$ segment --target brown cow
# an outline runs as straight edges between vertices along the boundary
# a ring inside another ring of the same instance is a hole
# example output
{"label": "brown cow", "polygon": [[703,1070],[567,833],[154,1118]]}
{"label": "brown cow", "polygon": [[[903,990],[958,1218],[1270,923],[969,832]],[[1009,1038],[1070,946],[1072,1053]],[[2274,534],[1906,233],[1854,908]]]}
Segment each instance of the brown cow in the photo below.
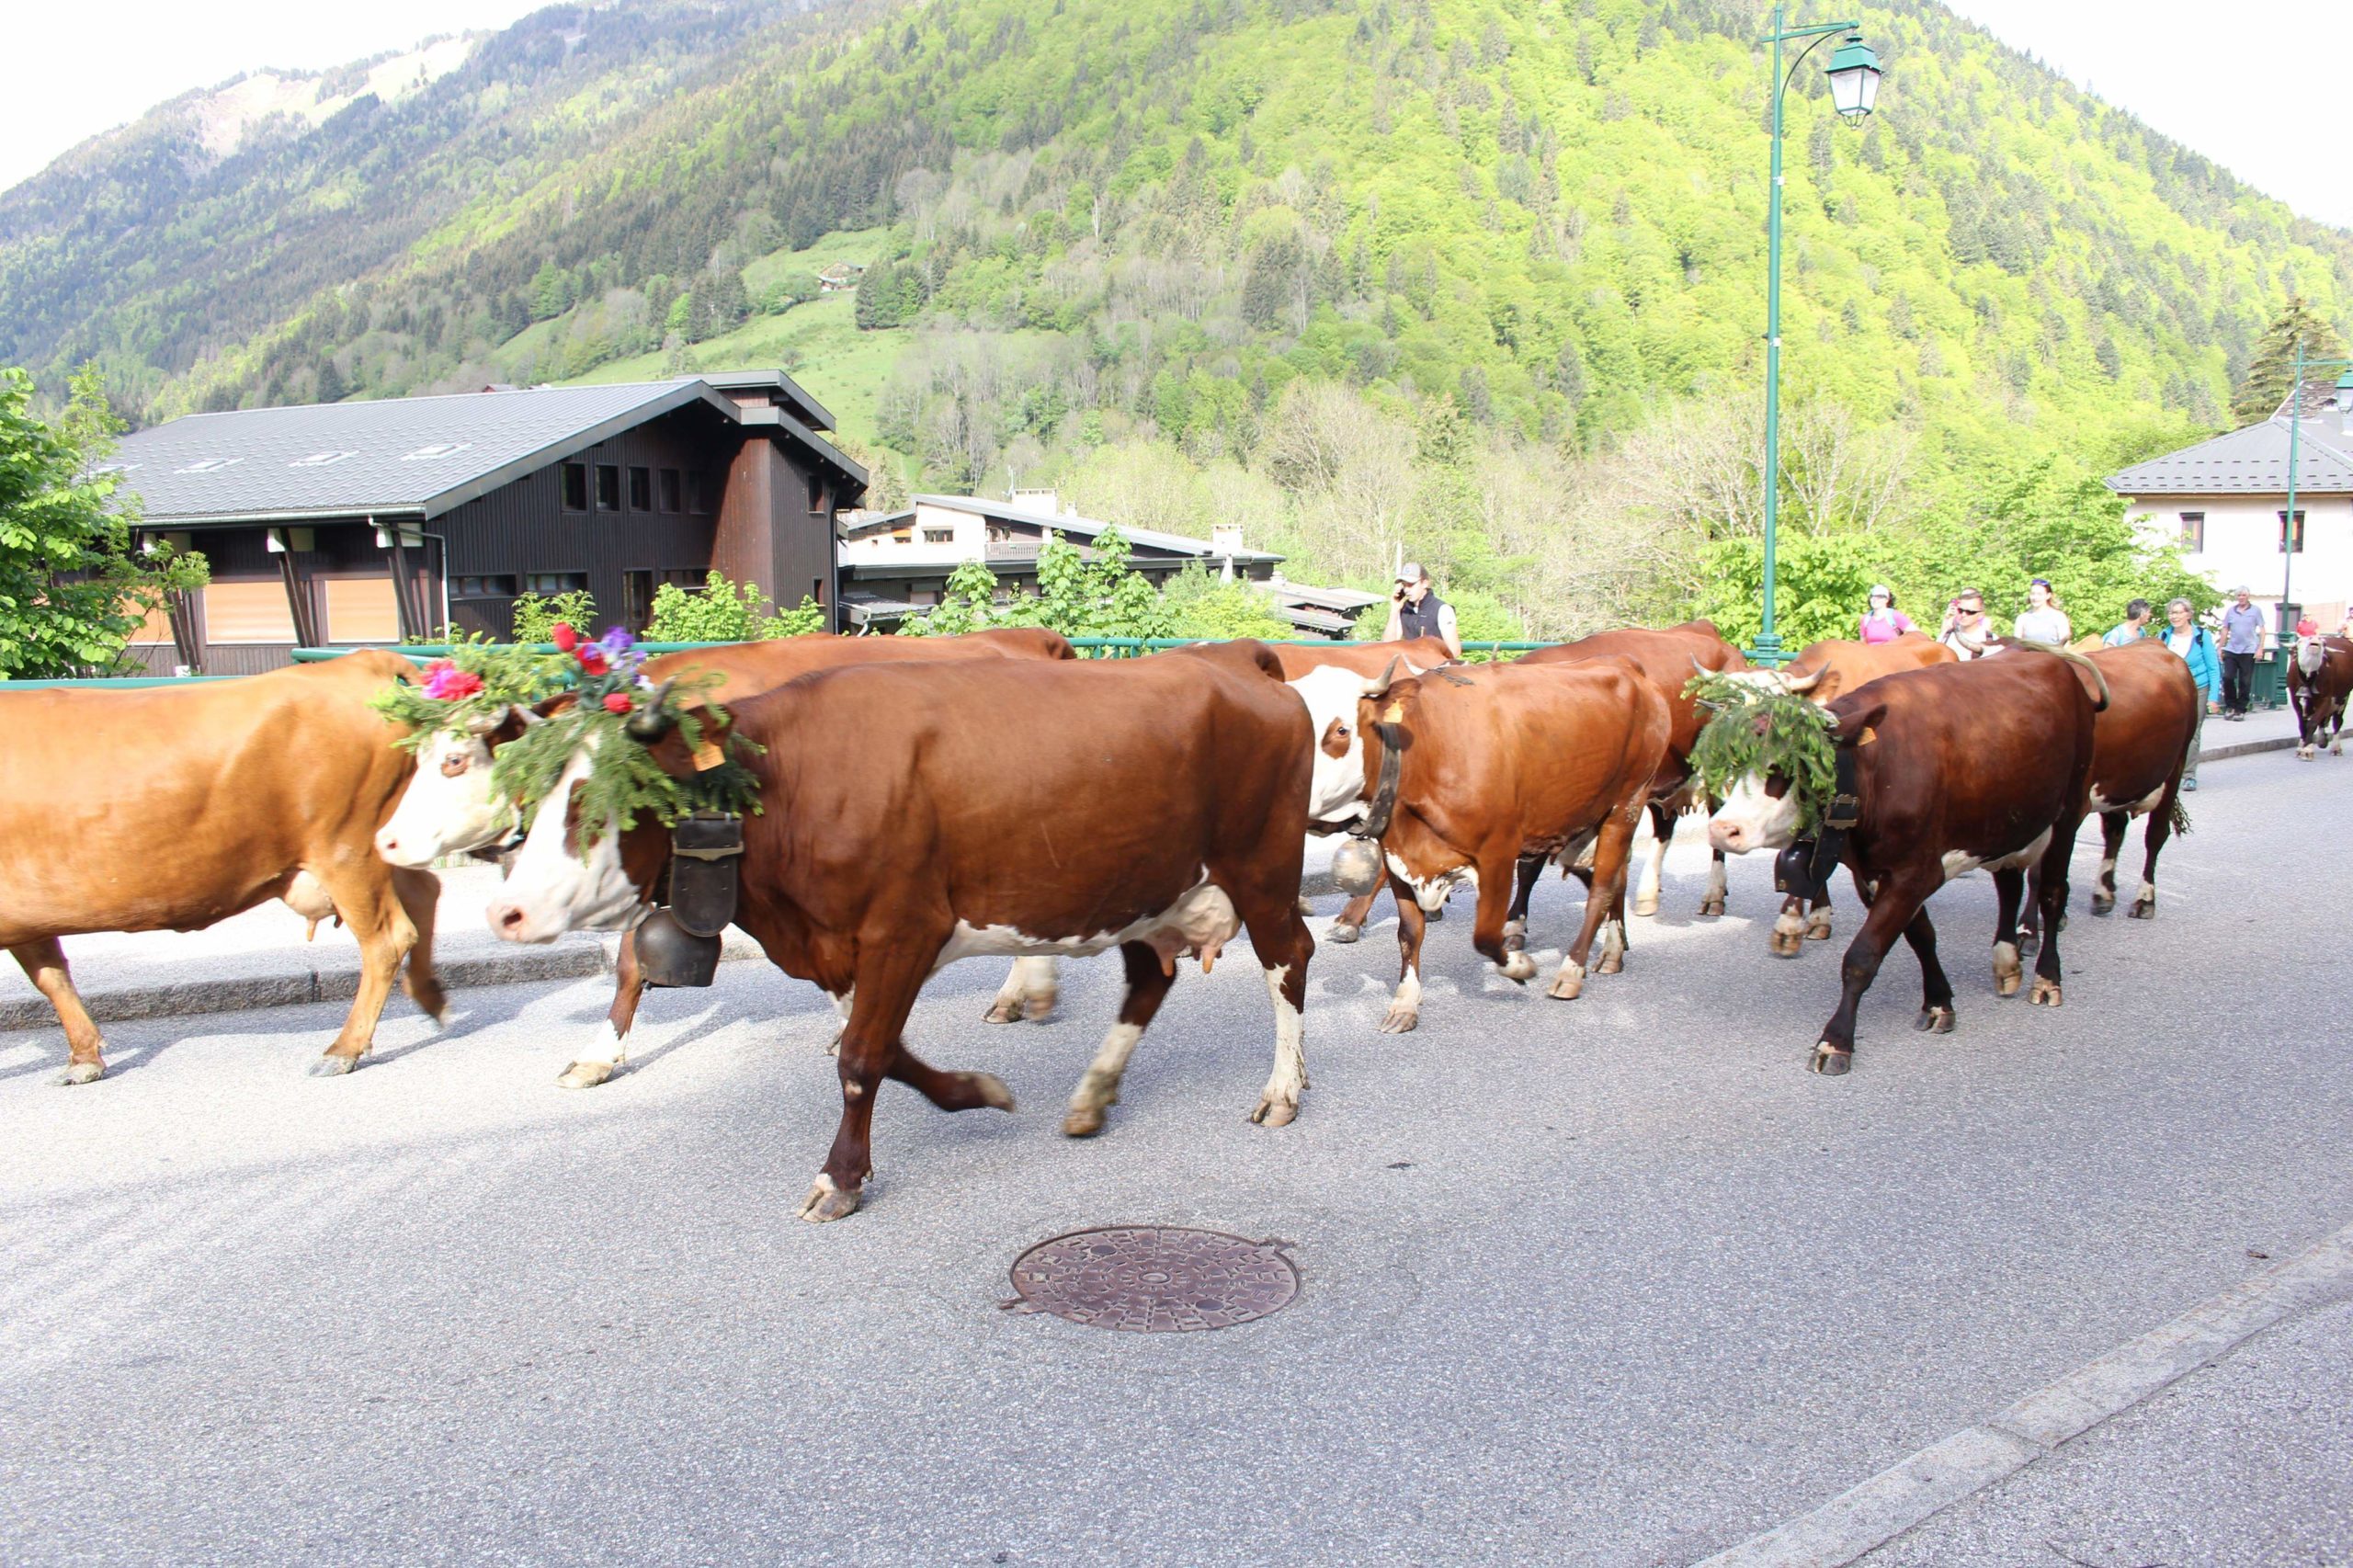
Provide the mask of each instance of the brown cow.
{"label": "brown cow", "polygon": [[[1955,1026],[1952,989],[1938,960],[1926,902],[1946,881],[1981,865],[1992,869],[2000,904],[1993,965],[1998,994],[2014,995],[2020,980],[2018,915],[2029,867],[2034,867],[2045,932],[2029,1001],[2057,1006],[2063,999],[2057,934],[2074,841],[2086,809],[2095,744],[2097,668],[2075,657],[2015,650],[1998,657],[1885,675],[1830,704],[1835,751],[1852,769],[1860,815],[1836,849],[1866,901],[1868,915],[1842,961],[1843,995],[1810,1057],[1813,1071],[1836,1075],[1851,1067],[1857,1006],[1899,933],[1911,946],[1922,967],[1925,1000],[1915,1028],[1945,1034]],[[1711,821],[1711,841],[1733,853],[1781,848],[1797,841],[1802,810],[1824,811],[1827,801],[1800,801],[1788,778],[1741,778]],[[1784,697],[1767,696],[1755,708],[1728,710],[1712,723],[1813,722],[1809,715],[1771,710]]]}
{"label": "brown cow", "polygon": [[1339,667],[1366,677],[1378,677],[1389,669],[1392,660],[1402,660],[1404,668],[1413,674],[1455,663],[1443,639],[1426,637],[1382,642],[1270,644],[1286,681],[1295,681],[1313,669]]}
{"label": "brown cow", "polygon": [[[849,1009],[837,1059],[844,1105],[835,1145],[800,1212],[813,1221],[850,1214],[870,1169],[870,1130],[875,1095],[884,1076],[908,1083],[944,1110],[1012,1106],[1005,1086],[990,1074],[936,1072],[907,1050],[901,1034],[924,980],[954,960],[976,955],[1122,952],[1129,989],[1118,1019],[1072,1098],[1063,1131],[1077,1137],[1099,1131],[1131,1053],[1171,985],[1177,954],[1198,950],[1206,969],[1222,943],[1246,928],[1276,1006],[1277,1063],[1252,1119],[1278,1126],[1292,1119],[1306,1082],[1302,1020],[1312,939],[1295,907],[1308,812],[1312,749],[1306,715],[1269,653],[1233,651],[1068,664],[971,660],[926,667],[853,666],[815,674],[734,707],[736,731],[767,748],[746,761],[759,781],[762,813],[745,819],[736,920],[785,971],[816,983]],[[585,843],[565,810],[590,758],[576,754],[540,808],[489,919],[503,937],[544,942],[569,929],[634,926],[670,853],[669,835],[649,824]],[[674,734],[656,753],[675,773],[693,766]],[[1006,744],[1006,714],[1021,716],[1023,744]]]}
{"label": "brown cow", "polygon": [[2353,697],[2353,642],[2338,635],[2302,638],[2287,670],[2287,688],[2299,722],[2300,742],[2296,756],[2304,761],[2315,758],[2320,744],[2326,744],[2332,756],[2342,755],[2342,744],[2338,736],[2349,697]]}
{"label": "brown cow", "polygon": [[[1948,647],[1917,632],[1905,632],[1886,642],[1874,644],[1847,640],[1824,640],[1812,643],[1769,678],[1785,690],[1803,695],[1824,708],[1841,696],[1887,674],[1957,662],[1957,655]],[[1805,940],[1826,941],[1833,934],[1830,889],[1826,881],[1813,901],[1787,897],[1768,935],[1768,949],[1781,958],[1800,957]]]}
{"label": "brown cow", "polygon": [[1579,995],[1592,943],[1605,915],[1621,907],[1629,846],[1665,755],[1673,722],[1665,699],[1631,661],[1613,659],[1562,665],[1504,665],[1399,679],[1360,698],[1353,729],[1324,724],[1317,756],[1316,804],[1325,806],[1335,792],[1325,778],[1345,780],[1370,808],[1358,831],[1381,844],[1400,915],[1401,980],[1381,1029],[1400,1033],[1416,1027],[1420,999],[1419,956],[1427,910],[1438,906],[1460,881],[1472,881],[1478,891],[1472,945],[1517,983],[1535,974],[1533,960],[1506,946],[1505,930],[1521,860],[1526,857],[1574,858],[1589,843],[1594,848],[1594,882],[1580,931],[1569,947],[1549,994],[1565,1000]]}
{"label": "brown cow", "polygon": [[[805,636],[671,653],[648,660],[642,673],[652,680],[715,674],[720,681],[701,693],[701,699],[731,702],[818,670],[852,665],[931,663],[958,659],[1072,660],[1074,652],[1062,634],[1045,629],[1002,629],[953,637]],[[429,738],[420,751],[426,762],[376,838],[378,852],[395,865],[423,867],[443,855],[485,850],[511,837],[516,827],[512,802],[495,799],[489,783],[495,747],[519,733],[529,716],[510,711],[491,729],[444,731]],[[564,1087],[590,1087],[606,1082],[626,1060],[625,1044],[645,989],[631,936],[624,936],[616,962],[616,993],[596,1049],[574,1059],[558,1082]],[[1048,1020],[1057,1002],[1057,985],[1052,959],[1017,959],[984,1017],[989,1023]]]}
{"label": "brown cow", "polygon": [[229,681],[128,689],[51,688],[0,694],[0,938],[57,1011],[70,1047],[64,1084],[86,1084],[103,1075],[103,1040],[74,990],[59,937],[95,931],[195,930],[277,897],[313,920],[337,914],[358,939],[362,970],[358,993],[343,1028],[311,1071],[321,1076],[347,1074],[368,1050],[394,978],[438,1022],[447,1004],[431,969],[430,948],[438,882],[428,871],[392,869],[375,856],[369,841],[410,776],[411,757],[392,744],[400,732],[366,706],[370,695],[416,666],[388,653],[364,652],[333,662]]}

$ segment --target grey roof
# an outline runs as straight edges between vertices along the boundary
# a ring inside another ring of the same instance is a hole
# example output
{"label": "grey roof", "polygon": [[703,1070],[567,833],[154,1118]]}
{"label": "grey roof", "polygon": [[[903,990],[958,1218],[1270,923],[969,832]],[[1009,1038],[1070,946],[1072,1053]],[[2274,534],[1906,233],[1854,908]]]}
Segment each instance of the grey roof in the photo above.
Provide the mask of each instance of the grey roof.
{"label": "grey roof", "polygon": [[180,526],[368,516],[434,517],[526,474],[674,410],[699,403],[731,425],[774,428],[803,442],[822,460],[863,483],[865,472],[779,407],[742,408],[699,377],[655,382],[481,392],[194,415],[126,436],[108,467],[123,471],[125,488],[139,494],[149,524]]}
{"label": "grey roof", "polygon": [[805,422],[818,430],[832,431],[836,427],[834,416],[803,388],[781,369],[747,369],[733,371],[702,371],[688,379],[699,380],[722,392],[742,391],[770,391],[803,413]]}
{"label": "grey roof", "polygon": [[[2140,463],[2107,479],[2109,488],[2124,495],[2204,494],[2284,494],[2288,486],[2290,423],[2284,416],[2276,417]],[[2353,439],[2345,436],[2336,418],[2298,420],[2297,487],[2301,494],[2353,493]]]}
{"label": "grey roof", "polygon": [[[1072,515],[1047,514],[979,498],[925,494],[911,497],[916,503],[960,510],[997,520],[1023,523],[1056,530],[1074,540],[1091,540],[1114,524]],[[1148,547],[1164,552],[1222,561],[1225,556],[1209,540],[1125,525],[1116,525],[1131,545]],[[876,525],[895,526],[913,517],[911,508],[867,519],[859,526],[870,530]],[[1258,551],[1245,550],[1233,552],[1234,561],[1276,562],[1285,559],[1279,554]]]}
{"label": "grey roof", "polygon": [[1337,611],[1356,611],[1383,601],[1386,596],[1376,593],[1313,585],[1277,579],[1252,583],[1255,588],[1279,598],[1296,601],[1299,605]]}

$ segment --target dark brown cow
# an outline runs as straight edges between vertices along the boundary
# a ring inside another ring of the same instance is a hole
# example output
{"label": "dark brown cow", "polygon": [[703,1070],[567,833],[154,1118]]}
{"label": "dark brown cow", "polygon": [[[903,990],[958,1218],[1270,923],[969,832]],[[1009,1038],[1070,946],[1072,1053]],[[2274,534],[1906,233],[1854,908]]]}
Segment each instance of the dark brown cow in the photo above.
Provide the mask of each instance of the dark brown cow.
{"label": "dark brown cow", "polygon": [[[767,748],[747,763],[759,780],[762,813],[746,819],[736,924],[757,938],[775,963],[847,1005],[838,1063],[844,1107],[835,1142],[801,1213],[818,1221],[854,1211],[870,1168],[873,1098],[885,1076],[909,1084],[943,1109],[1012,1106],[1004,1085],[989,1074],[937,1072],[907,1050],[901,1034],[924,980],[955,959],[987,954],[1122,952],[1129,989],[1120,1014],[1071,1100],[1063,1130],[1080,1137],[1099,1131],[1130,1054],[1172,984],[1176,956],[1197,950],[1206,967],[1237,930],[1246,930],[1276,1003],[1277,1064],[1252,1119],[1277,1125],[1291,1120],[1306,1082],[1302,1020],[1312,939],[1295,907],[1307,822],[1312,749],[1306,714],[1266,650],[1246,648],[1129,660],[1061,663],[972,660],[921,667],[853,666],[813,675],[733,708],[737,732]],[[585,845],[565,818],[588,759],[576,755],[540,809],[490,920],[503,937],[542,942],[572,929],[632,926],[669,854],[669,835],[651,825]],[[692,767],[674,735],[657,754],[676,772]],[[1006,744],[1006,714],[1021,716],[1021,744]]]}
{"label": "dark brown cow", "polygon": [[[2086,808],[2093,759],[2099,674],[2082,660],[2018,649],[1995,658],[1936,665],[1882,676],[1830,704],[1836,747],[1854,767],[1860,819],[1845,836],[1840,857],[1867,902],[1868,914],[1842,962],[1843,994],[1810,1059],[1814,1072],[1843,1074],[1851,1066],[1857,1006],[1899,933],[1922,964],[1925,1000],[1915,1028],[1949,1033],[1955,1019],[1951,987],[1938,960],[1926,903],[1945,881],[1980,865],[1991,869],[2000,905],[1993,964],[1998,994],[2014,994],[2019,983],[2018,915],[2029,868],[2033,868],[2046,931],[2029,1001],[2057,1006],[2063,998],[2056,934],[2074,842]],[[1733,853],[1782,848],[1796,840],[1801,810],[1786,778],[1749,776],[1737,783],[1710,823],[1711,841]],[[1714,723],[1778,722],[1749,710],[1730,710]]]}
{"label": "dark brown cow", "polygon": [[1506,945],[1505,928],[1523,858],[1574,858],[1589,843],[1594,848],[1593,885],[1580,928],[1549,992],[1561,1000],[1579,995],[1594,938],[1606,915],[1621,908],[1629,846],[1665,755],[1673,721],[1665,699],[1631,661],[1613,659],[1549,665],[1500,665],[1401,679],[1360,699],[1354,731],[1319,747],[1318,771],[1347,776],[1372,808],[1364,833],[1378,833],[1400,914],[1401,980],[1381,1029],[1409,1031],[1418,1021],[1424,915],[1465,879],[1478,887],[1472,944],[1510,979],[1523,983],[1536,973],[1532,960]]}
{"label": "dark brown cow", "polygon": [[2349,697],[2353,697],[2353,642],[2336,635],[2301,639],[2287,672],[2288,691],[2299,722],[2300,742],[2296,754],[2300,759],[2313,760],[2321,744],[2326,744],[2332,756],[2341,756],[2343,744],[2338,737]]}
{"label": "dark brown cow", "polygon": [[[1074,652],[1062,634],[1044,629],[1003,629],[951,638],[806,636],[672,653],[647,661],[643,673],[654,680],[715,674],[720,681],[703,693],[704,699],[729,702],[821,669],[855,665],[930,663],[959,659],[1072,660]],[[376,838],[377,850],[394,865],[425,867],[443,855],[485,851],[513,835],[513,803],[496,799],[489,783],[494,748],[520,733],[526,716],[510,713],[492,729],[445,731],[429,737],[419,751],[426,762]],[[559,1081],[564,1087],[590,1087],[606,1082],[626,1060],[625,1044],[645,988],[632,937],[624,936],[618,955],[615,995],[596,1048],[574,1058]],[[1058,995],[1051,959],[1017,959],[984,1017],[988,1023],[1050,1019]]]}
{"label": "dark brown cow", "polygon": [[103,1040],[74,990],[59,937],[98,931],[195,930],[277,897],[314,921],[335,913],[357,937],[362,957],[359,990],[343,1028],[312,1071],[322,1076],[347,1073],[367,1051],[394,979],[438,1022],[447,1008],[429,958],[438,880],[426,871],[392,869],[375,856],[369,841],[404,786],[413,764],[392,742],[402,733],[367,707],[368,698],[415,666],[387,653],[365,652],[325,665],[287,669],[239,680],[129,689],[50,688],[0,694],[0,938],[57,1011],[70,1045],[65,1084],[86,1084],[103,1075]]}

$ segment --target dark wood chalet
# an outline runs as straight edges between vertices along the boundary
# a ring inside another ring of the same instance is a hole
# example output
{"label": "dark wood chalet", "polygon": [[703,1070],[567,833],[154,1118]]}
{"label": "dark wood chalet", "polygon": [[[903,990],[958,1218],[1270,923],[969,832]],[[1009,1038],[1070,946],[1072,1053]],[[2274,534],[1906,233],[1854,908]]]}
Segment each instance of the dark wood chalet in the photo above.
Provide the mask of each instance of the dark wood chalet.
{"label": "dark wood chalet", "polygon": [[192,415],[126,437],[113,463],[142,503],[142,532],[202,550],[211,565],[211,584],[152,619],[133,651],[152,668],[233,676],[284,665],[295,645],[381,644],[450,630],[508,637],[516,597],[585,588],[597,601],[596,625],[645,626],[654,589],[665,582],[697,587],[713,566],[788,608],[812,597],[839,628],[835,518],[863,497],[867,474],[824,438],[832,416],[785,374],[767,371],[597,387],[541,388]]}

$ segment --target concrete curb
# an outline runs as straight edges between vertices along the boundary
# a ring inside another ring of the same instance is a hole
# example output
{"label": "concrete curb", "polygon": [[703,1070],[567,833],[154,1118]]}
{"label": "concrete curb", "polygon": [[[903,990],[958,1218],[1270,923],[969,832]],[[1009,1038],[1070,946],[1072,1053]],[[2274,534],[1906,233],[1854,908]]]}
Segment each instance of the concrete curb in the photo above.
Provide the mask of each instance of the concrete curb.
{"label": "concrete curb", "polygon": [[2266,752],[2293,749],[2299,743],[2295,736],[2287,736],[2201,748],[2200,758],[2200,764]]}

